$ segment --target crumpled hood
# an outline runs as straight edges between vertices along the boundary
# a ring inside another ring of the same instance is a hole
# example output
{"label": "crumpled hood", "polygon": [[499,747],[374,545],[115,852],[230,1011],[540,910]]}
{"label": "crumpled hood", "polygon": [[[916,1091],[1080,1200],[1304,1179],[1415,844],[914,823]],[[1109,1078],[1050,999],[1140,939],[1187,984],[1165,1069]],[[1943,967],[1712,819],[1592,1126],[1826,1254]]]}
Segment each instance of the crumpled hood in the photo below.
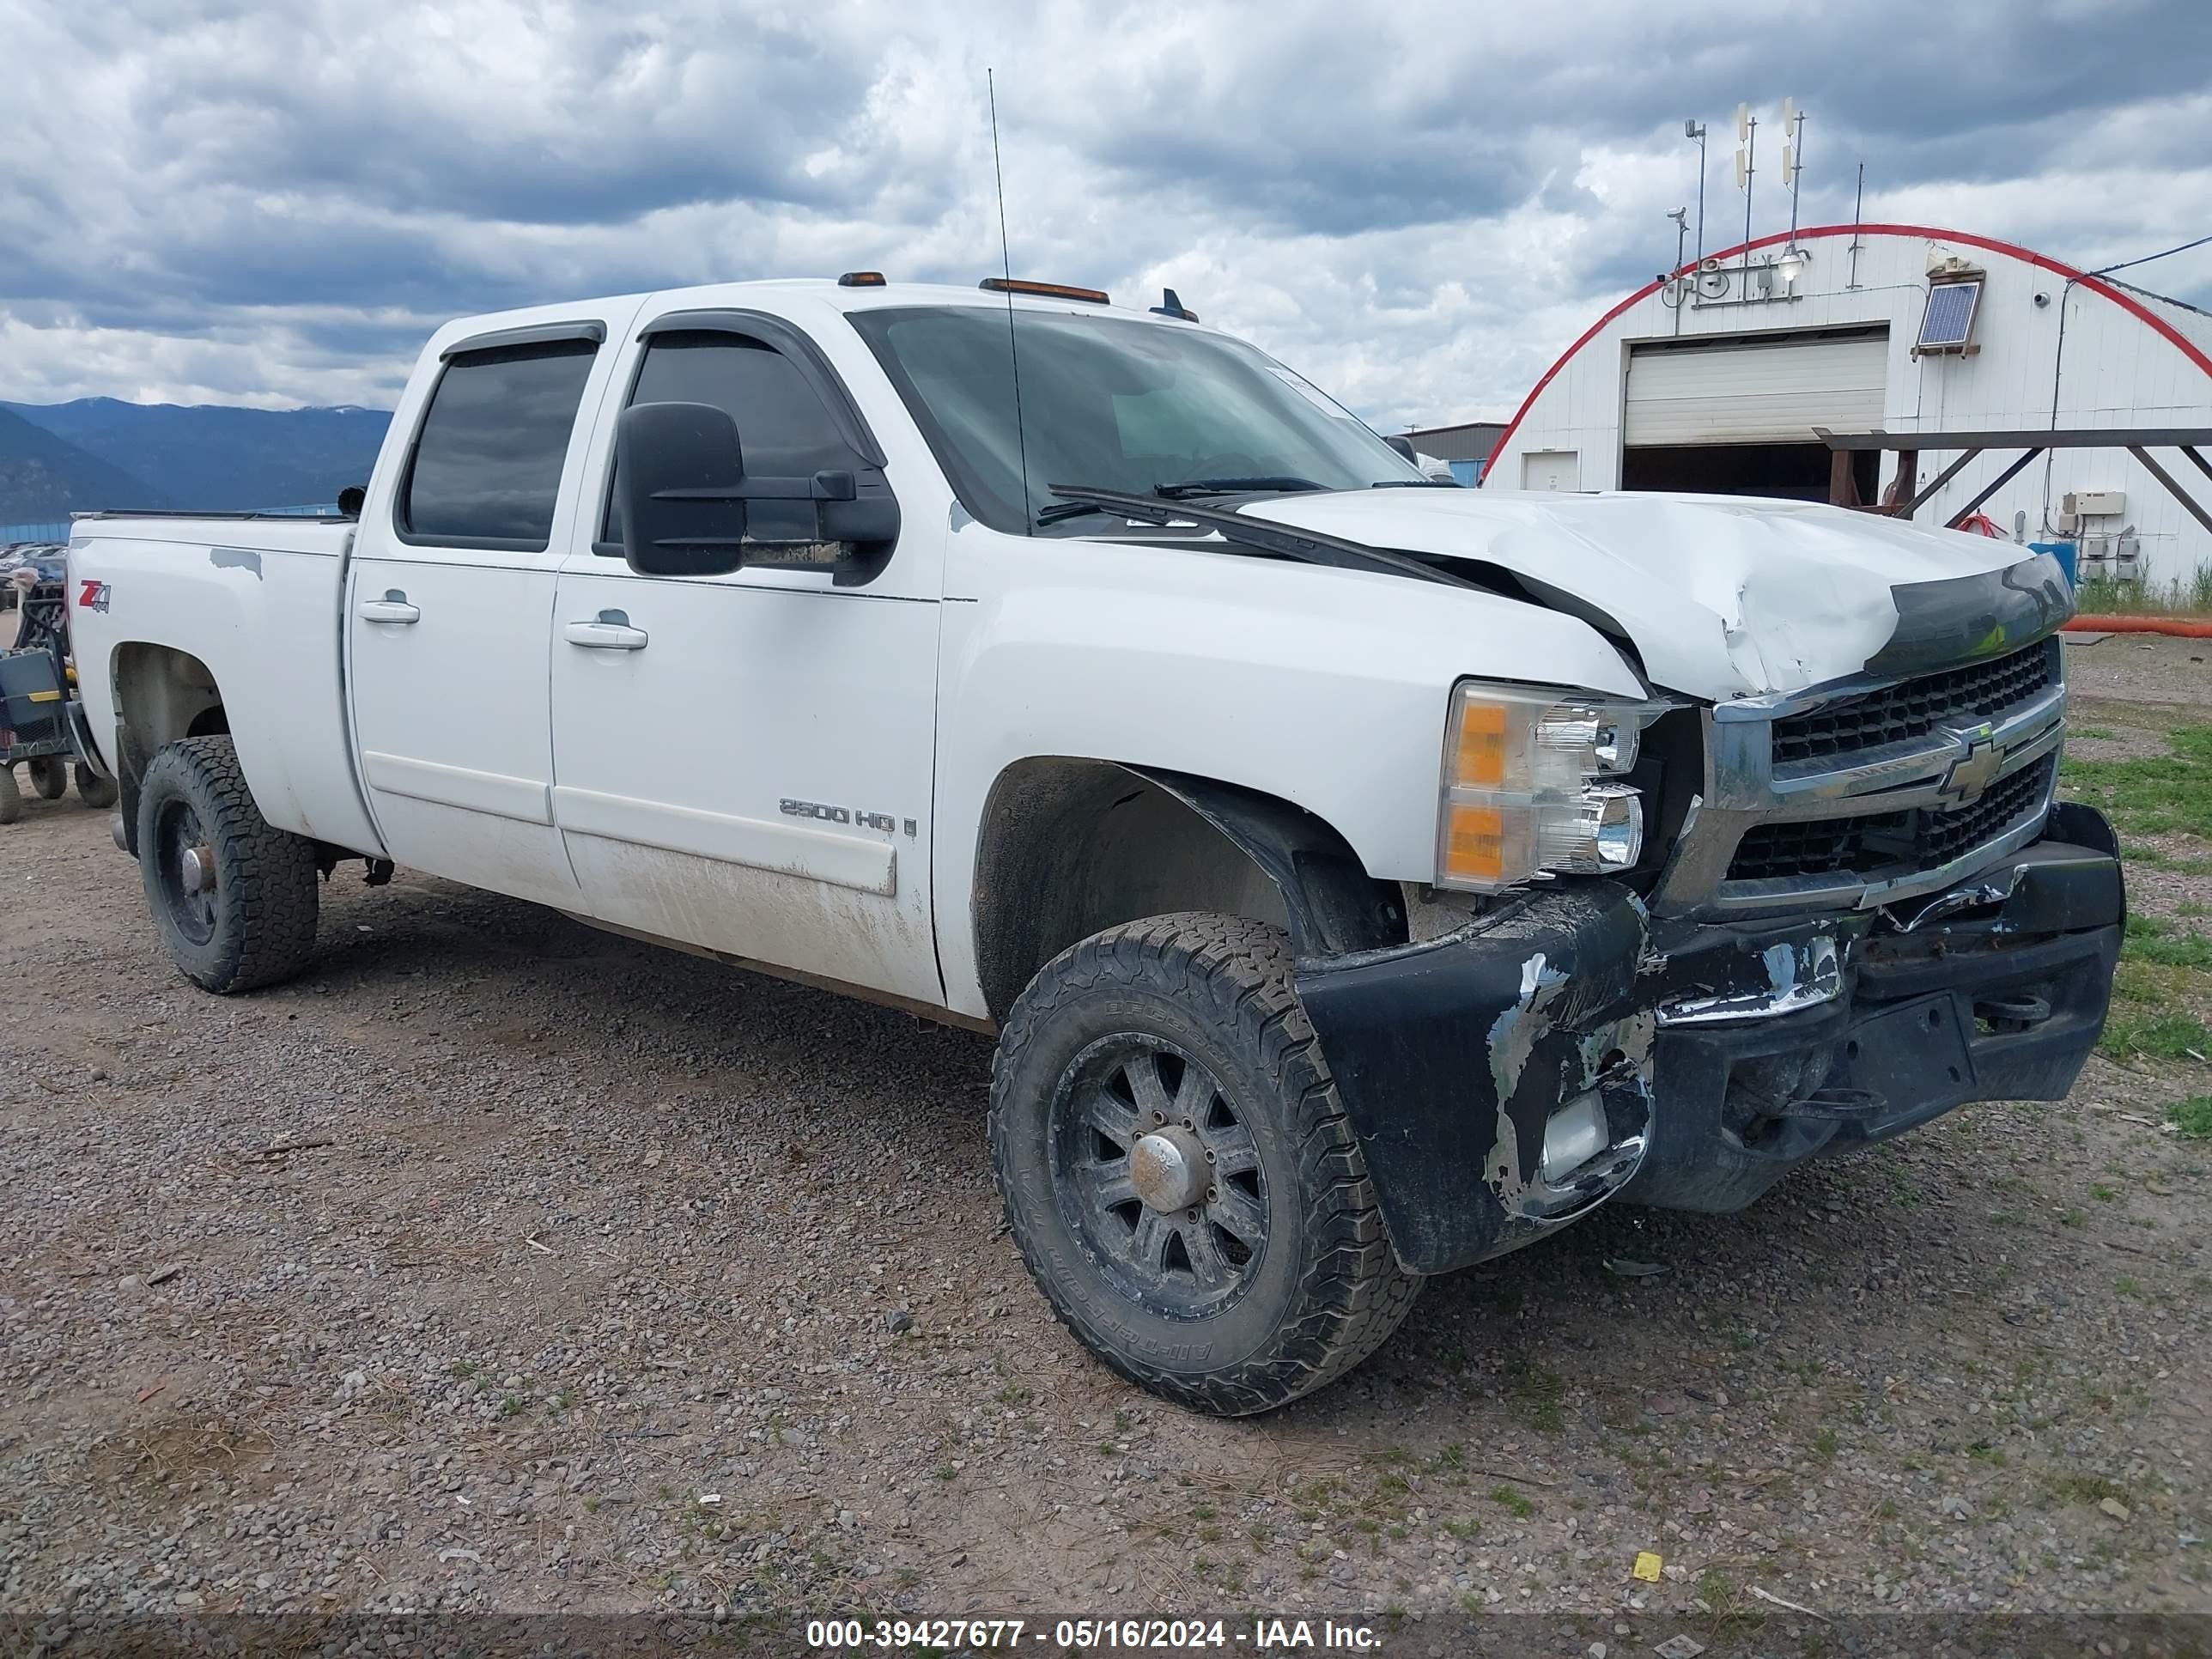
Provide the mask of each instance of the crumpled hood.
{"label": "crumpled hood", "polygon": [[2033,556],[2012,542],[1917,526],[1863,512],[1760,498],[1631,494],[1552,494],[1435,488],[1354,491],[1264,498],[1243,504],[1241,513],[1385,549],[1489,563],[1565,592],[1614,619],[1640,652],[1647,676],[1657,687],[1707,700],[1791,691],[1861,672],[1893,641],[1901,614],[1892,588],[1998,571]]}

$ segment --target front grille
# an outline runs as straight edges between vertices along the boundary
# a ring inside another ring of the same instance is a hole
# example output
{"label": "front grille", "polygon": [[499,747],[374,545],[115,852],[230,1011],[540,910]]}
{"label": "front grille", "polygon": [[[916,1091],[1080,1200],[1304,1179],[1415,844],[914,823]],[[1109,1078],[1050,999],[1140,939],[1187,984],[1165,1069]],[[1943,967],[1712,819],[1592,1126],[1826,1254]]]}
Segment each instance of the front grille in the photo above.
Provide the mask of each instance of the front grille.
{"label": "front grille", "polygon": [[1983,720],[2031,699],[2060,683],[2060,642],[2055,635],[2015,653],[1973,665],[1920,676],[1877,691],[1832,702],[1812,712],[1777,721],[1773,729],[1773,759],[1776,766],[1850,755],[1885,744],[1923,738],[1939,724]]}
{"label": "front grille", "polygon": [[1997,782],[1973,803],[1952,810],[1923,809],[1875,815],[1773,823],[1756,826],[1742,837],[1728,872],[1730,881],[1820,876],[1868,875],[1899,864],[1930,871],[1998,837],[2040,811],[2051,791],[2057,759],[2048,757]]}

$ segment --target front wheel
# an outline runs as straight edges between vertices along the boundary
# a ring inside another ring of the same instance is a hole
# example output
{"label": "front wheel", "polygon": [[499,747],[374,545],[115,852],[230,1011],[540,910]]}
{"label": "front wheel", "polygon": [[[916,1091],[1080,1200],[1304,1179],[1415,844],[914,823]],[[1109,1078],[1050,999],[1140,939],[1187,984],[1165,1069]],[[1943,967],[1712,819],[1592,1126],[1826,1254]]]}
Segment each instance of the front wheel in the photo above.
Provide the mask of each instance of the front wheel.
{"label": "front wheel", "polygon": [[1364,1164],[1291,980],[1291,949],[1280,930],[1239,917],[1187,913],[1115,927],[1080,942],[1039,971],[1006,1018],[994,1071],[990,1138],[1011,1229],[1032,1275],[1069,1329],[1115,1371],[1180,1404],[1229,1416],[1267,1411],[1328,1384],[1370,1354],[1402,1321],[1423,1281],[1395,1263]]}
{"label": "front wheel", "polygon": [[225,994],[252,989],[289,977],[306,963],[314,940],[319,894],[313,843],[267,824],[246,784],[229,736],[187,738],[162,747],[148,767],[137,796],[137,842],[143,884],[157,930],[173,960],[184,974],[209,990]]}

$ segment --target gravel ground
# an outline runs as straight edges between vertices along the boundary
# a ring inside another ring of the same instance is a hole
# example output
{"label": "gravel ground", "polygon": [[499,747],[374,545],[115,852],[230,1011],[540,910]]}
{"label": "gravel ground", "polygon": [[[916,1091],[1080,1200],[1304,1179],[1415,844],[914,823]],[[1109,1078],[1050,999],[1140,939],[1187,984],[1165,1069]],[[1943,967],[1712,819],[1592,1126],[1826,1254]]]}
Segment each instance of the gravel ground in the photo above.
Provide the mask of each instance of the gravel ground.
{"label": "gravel ground", "polygon": [[[1544,1246],[1431,1284],[1402,1331],[1348,1382],[1264,1420],[1190,1417],[1113,1379],[1047,1316],[1001,1227],[981,1134],[988,1044],[899,1015],[605,937],[540,910],[410,875],[376,892],[346,871],[327,889],[316,963],[295,985],[230,1001],[195,992],[158,960],[133,872],[72,797],[0,832],[0,1131],[13,1188],[0,1256],[0,1613],[444,1608],[592,1611],[853,1607],[931,1614],[1308,1608],[1438,1620],[1508,1609],[1594,1615],[1623,1652],[1686,1632],[1706,1641],[1773,1609],[1758,1591],[1822,1610],[2212,1611],[2212,1147],[2164,1130],[2165,1103],[2206,1089],[2203,1073],[2091,1066],[2067,1103],[1970,1107],[1891,1146],[1804,1170],[1746,1213],[1717,1218],[1609,1208]],[[2204,670],[2117,639],[2078,654],[2118,678],[2100,695],[2206,702]],[[1630,1577],[1639,1550],[1664,1559],[1656,1583]]]}

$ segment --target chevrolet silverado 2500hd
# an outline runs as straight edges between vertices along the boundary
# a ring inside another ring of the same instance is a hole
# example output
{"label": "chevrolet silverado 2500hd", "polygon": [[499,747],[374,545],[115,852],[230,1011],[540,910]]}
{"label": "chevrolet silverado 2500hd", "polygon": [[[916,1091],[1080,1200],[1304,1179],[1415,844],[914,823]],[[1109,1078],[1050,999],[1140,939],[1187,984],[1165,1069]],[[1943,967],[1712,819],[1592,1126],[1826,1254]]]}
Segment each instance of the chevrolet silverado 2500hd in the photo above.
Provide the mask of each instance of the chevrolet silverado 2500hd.
{"label": "chevrolet silverado 2500hd", "polygon": [[213,992],[241,992],[300,971],[311,957],[319,876],[355,858],[379,881],[397,862],[726,961],[835,987],[997,1035],[988,1136],[1014,1238],[1060,1317],[1111,1367],[1178,1401],[1224,1413],[1265,1410],[1325,1383],[1372,1352],[1404,1316],[1423,1279],[1534,1242],[1611,1199],[1717,1212],[1744,1206],[1804,1159],[1895,1134],[1970,1100],[2063,1097],[2101,1029],[2124,913],[2115,838],[2096,812],[2053,800],[2065,699],[2058,629],[2072,603],[2055,562],[2016,546],[1820,506],[1738,498],[1515,495],[1440,486],[1297,374],[1171,305],[1138,313],[1085,292],[994,282],[985,293],[853,277],[624,296],[454,322],[429,341],[352,521],[98,514],[75,526],[69,558],[86,720],[124,793],[117,833],[136,855],[158,937],[183,973]]}

